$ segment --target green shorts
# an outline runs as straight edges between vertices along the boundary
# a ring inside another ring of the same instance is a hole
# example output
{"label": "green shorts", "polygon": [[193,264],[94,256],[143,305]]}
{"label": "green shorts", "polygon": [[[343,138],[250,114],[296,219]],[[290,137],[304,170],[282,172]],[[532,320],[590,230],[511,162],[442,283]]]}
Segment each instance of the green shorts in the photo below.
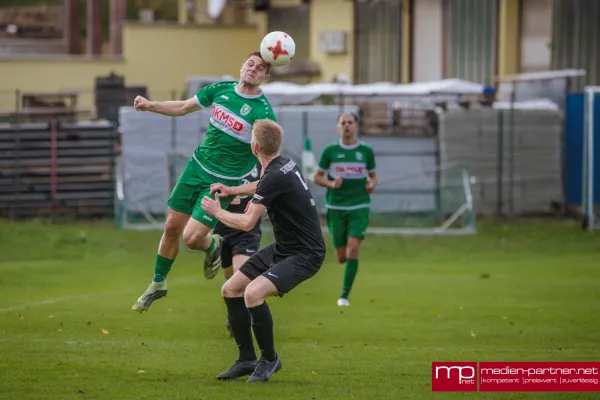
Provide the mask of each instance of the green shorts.
{"label": "green shorts", "polygon": [[[241,185],[242,180],[230,180],[217,177],[208,173],[192,158],[191,158],[172,191],[167,203],[170,208],[174,210],[188,215],[212,229],[217,224],[218,220],[205,212],[201,206],[201,201],[204,196],[208,196],[214,199],[210,192],[210,186],[214,183],[222,183],[228,186],[236,186]],[[226,208],[236,196],[232,196],[225,198],[221,198],[220,201],[222,208]]]}
{"label": "green shorts", "polygon": [[353,210],[349,210],[327,209],[327,219],[329,231],[335,248],[345,247],[348,237],[356,237],[360,239],[364,239],[368,224],[370,209],[366,207]]}

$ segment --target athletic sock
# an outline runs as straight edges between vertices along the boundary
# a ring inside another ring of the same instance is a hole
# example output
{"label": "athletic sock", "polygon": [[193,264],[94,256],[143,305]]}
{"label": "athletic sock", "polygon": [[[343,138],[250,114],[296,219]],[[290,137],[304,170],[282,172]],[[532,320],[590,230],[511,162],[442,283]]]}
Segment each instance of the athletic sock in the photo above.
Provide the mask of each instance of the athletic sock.
{"label": "athletic sock", "polygon": [[347,298],[352,288],[357,272],[359,264],[359,259],[347,259],[344,272],[343,285],[342,292],[340,298]]}
{"label": "athletic sock", "polygon": [[235,340],[239,350],[239,358],[243,360],[256,360],[256,355],[253,342],[251,323],[251,318],[247,308],[243,297],[233,298],[229,298],[225,297],[224,299],[228,310],[228,320]]}
{"label": "athletic sock", "polygon": [[212,253],[216,245],[216,241],[215,241],[214,237],[211,236],[211,242],[209,246],[206,250],[203,251],[207,254]]}
{"label": "athletic sock", "polygon": [[154,269],[154,273],[153,282],[160,282],[165,280],[175,260],[166,258],[161,256],[157,254]]}
{"label": "athletic sock", "polygon": [[276,354],[274,346],[273,325],[273,319],[269,308],[266,302],[265,302],[258,306],[249,308],[248,309],[252,317],[252,326],[256,340],[261,350],[262,357],[269,361],[274,361],[276,358]]}

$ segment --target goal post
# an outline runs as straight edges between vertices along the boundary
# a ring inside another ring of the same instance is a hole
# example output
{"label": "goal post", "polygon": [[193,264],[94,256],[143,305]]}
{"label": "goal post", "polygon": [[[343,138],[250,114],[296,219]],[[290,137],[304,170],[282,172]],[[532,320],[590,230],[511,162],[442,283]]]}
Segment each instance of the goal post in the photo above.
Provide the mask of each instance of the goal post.
{"label": "goal post", "polygon": [[596,213],[596,204],[600,203],[600,188],[594,181],[600,178],[597,173],[599,169],[598,165],[595,161],[595,157],[600,154],[600,141],[596,137],[596,132],[600,129],[600,125],[595,123],[595,118],[596,114],[600,114],[600,105],[597,100],[600,95],[600,86],[586,86],[584,89],[584,127],[583,150],[582,158],[583,162],[582,177],[582,203],[583,215],[582,228],[588,230],[600,229],[600,221]]}

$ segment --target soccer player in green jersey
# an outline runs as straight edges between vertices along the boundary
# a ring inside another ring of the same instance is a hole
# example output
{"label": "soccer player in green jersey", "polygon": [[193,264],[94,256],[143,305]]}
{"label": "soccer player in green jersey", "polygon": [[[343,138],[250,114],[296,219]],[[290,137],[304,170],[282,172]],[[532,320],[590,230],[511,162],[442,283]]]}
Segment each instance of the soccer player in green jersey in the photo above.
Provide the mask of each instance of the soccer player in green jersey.
{"label": "soccer player in green jersey", "polygon": [[[259,86],[269,78],[270,66],[261,57],[260,52],[252,52],[241,66],[240,81],[224,81],[204,87],[193,97],[187,100],[155,102],[139,96],[133,101],[137,111],[148,111],[168,116],[183,116],[206,107],[213,107],[213,111],[205,138],[194,152],[167,201],[168,214],[155,262],[153,279],[149,287],[137,300],[132,309],[139,312],[147,311],[154,301],[167,295],[166,279],[179,250],[179,239],[182,234],[184,243],[191,249],[205,251],[204,276],[211,280],[217,274],[221,264],[222,236],[209,234],[218,221],[202,209],[201,201],[204,196],[210,196],[210,186],[216,182],[229,186],[240,185],[244,176],[251,172],[257,162],[250,145],[253,123],[260,119],[276,120],[274,112]],[[223,208],[227,208],[234,196],[219,199]]]}
{"label": "soccer player in green jersey", "polygon": [[337,129],[340,135],[340,140],[326,146],[320,158],[317,171],[314,177],[314,183],[327,188],[326,201],[328,227],[336,252],[336,258],[339,263],[345,263],[345,268],[341,295],[337,302],[338,306],[349,306],[348,297],[358,270],[359,262],[359,248],[367,230],[370,208],[370,196],[377,184],[377,176],[375,170],[375,157],[372,147],[357,139],[358,125],[358,117],[352,113],[343,113],[338,116],[337,123]]}

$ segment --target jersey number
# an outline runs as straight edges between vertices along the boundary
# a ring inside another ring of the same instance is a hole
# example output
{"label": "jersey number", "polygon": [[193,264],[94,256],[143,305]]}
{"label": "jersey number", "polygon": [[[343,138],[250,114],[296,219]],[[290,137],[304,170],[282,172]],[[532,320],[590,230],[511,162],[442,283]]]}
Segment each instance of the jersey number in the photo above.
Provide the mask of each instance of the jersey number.
{"label": "jersey number", "polygon": [[296,171],[295,173],[298,178],[302,184],[305,190],[308,190],[308,186],[306,184],[303,180],[299,172],[300,171]]}

